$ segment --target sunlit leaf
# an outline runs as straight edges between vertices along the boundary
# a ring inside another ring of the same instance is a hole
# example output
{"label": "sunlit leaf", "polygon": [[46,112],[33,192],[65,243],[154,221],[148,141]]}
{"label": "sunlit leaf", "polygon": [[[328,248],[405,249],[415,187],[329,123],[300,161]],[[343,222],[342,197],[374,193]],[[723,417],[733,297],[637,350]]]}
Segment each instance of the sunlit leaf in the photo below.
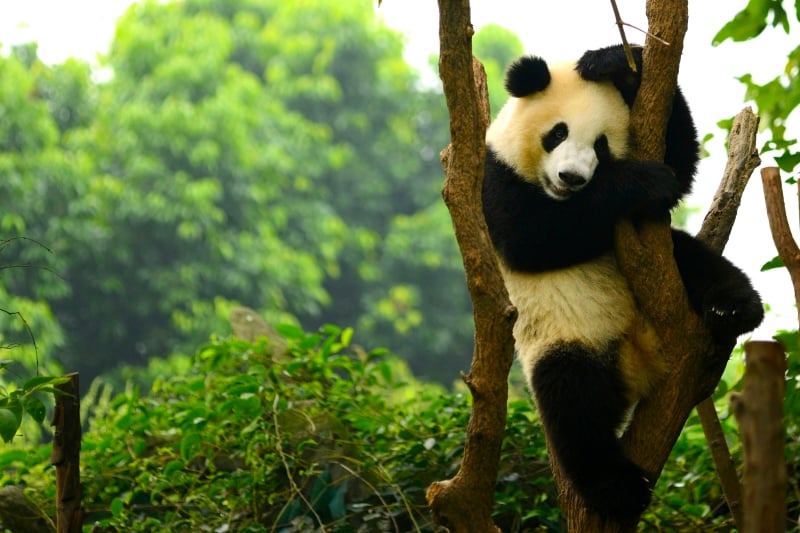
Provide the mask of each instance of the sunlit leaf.
{"label": "sunlit leaf", "polygon": [[779,256],[775,256],[774,258],[762,265],[761,270],[762,272],[774,269],[786,267],[783,261]]}

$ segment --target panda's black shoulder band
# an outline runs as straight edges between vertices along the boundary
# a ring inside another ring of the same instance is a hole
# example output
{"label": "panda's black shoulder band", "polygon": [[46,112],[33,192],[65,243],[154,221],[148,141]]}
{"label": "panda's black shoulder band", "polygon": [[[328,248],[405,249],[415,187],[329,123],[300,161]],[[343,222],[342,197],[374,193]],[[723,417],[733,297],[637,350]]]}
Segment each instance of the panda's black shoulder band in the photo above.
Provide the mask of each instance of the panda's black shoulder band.
{"label": "panda's black shoulder band", "polygon": [[505,87],[510,95],[519,98],[544,90],[549,85],[551,78],[547,64],[544,59],[534,56],[523,56],[510,65],[506,73]]}

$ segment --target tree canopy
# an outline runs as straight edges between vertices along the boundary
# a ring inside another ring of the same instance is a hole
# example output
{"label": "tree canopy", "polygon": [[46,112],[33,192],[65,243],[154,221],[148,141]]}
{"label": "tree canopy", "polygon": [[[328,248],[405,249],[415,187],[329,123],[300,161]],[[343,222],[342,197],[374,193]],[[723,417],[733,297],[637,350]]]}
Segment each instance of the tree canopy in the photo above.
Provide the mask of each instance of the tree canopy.
{"label": "tree canopy", "polygon": [[[422,87],[419,76],[404,60],[402,37],[376,20],[370,0],[343,3],[326,0],[298,3],[263,0],[224,2],[192,0],[179,3],[144,2],[132,5],[121,18],[104,64],[109,80],[98,84],[88,64],[75,60],[48,67],[38,60],[35,45],[20,46],[2,60],[2,97],[8,110],[2,128],[0,219],[4,235],[34,238],[46,247],[22,240],[10,242],[0,260],[37,267],[16,269],[3,279],[3,288],[20,301],[45,302],[54,339],[40,346],[70,369],[77,369],[90,377],[121,362],[144,363],[150,356],[190,351],[212,333],[226,334],[228,313],[237,303],[253,307],[275,323],[297,321],[311,328],[326,323],[358,325],[361,337],[404,353],[420,374],[449,381],[467,365],[471,349],[470,311],[458,255],[438,192],[442,175],[438,155],[448,136],[439,90]],[[44,330],[31,318],[32,331],[40,336]]]}

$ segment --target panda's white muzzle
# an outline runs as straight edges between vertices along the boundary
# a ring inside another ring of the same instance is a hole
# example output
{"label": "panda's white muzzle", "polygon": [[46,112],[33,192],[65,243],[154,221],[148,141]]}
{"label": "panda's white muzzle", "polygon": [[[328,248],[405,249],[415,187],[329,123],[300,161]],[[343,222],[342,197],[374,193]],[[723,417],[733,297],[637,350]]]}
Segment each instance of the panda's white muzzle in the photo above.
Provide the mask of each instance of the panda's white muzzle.
{"label": "panda's white muzzle", "polygon": [[543,189],[547,195],[556,200],[565,200],[585,187],[592,178],[598,165],[598,159],[593,146],[579,143],[567,139],[556,147],[553,151],[545,155],[542,162],[544,174],[542,182]]}

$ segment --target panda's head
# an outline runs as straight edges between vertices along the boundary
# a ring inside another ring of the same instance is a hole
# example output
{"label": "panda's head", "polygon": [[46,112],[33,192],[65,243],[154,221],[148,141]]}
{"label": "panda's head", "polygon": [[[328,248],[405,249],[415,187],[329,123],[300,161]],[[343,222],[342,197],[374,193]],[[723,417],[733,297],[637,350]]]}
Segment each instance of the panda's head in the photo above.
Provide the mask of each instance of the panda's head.
{"label": "panda's head", "polygon": [[605,160],[624,158],[628,152],[630,110],[620,91],[612,82],[587,80],[578,73],[575,62],[549,65],[539,57],[527,56],[517,60],[507,71],[505,85],[510,97],[487,131],[487,145],[501,161],[512,168],[523,179],[542,188],[547,195],[556,200],[566,200],[586,186],[592,179],[598,166]]}

